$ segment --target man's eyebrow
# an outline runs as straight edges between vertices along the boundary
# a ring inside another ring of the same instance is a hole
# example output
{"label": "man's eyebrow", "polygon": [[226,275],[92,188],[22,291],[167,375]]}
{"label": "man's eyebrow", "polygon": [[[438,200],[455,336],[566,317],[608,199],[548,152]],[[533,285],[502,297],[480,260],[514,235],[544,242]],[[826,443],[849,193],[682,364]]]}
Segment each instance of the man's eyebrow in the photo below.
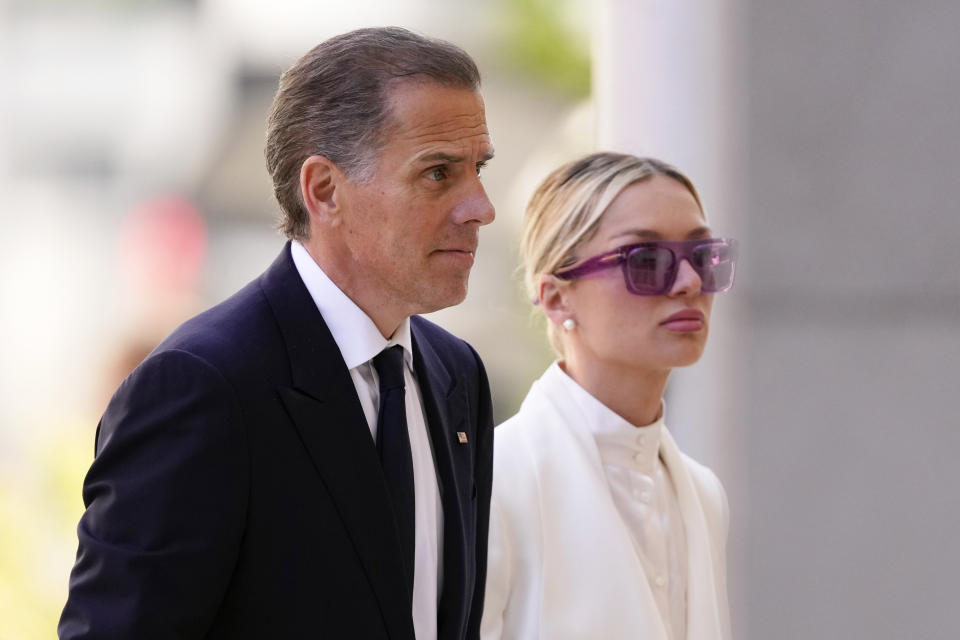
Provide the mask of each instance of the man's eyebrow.
{"label": "man's eyebrow", "polygon": [[436,152],[422,156],[417,159],[417,162],[422,163],[431,163],[435,162],[450,163],[456,163],[463,162],[466,158],[463,156],[457,156],[442,152]]}
{"label": "man's eyebrow", "polygon": [[[466,161],[466,157],[461,155],[453,155],[443,152],[435,152],[419,157],[416,162],[425,164],[434,162],[449,163],[454,164]],[[479,162],[486,162],[494,157],[494,151],[491,149],[480,157]]]}

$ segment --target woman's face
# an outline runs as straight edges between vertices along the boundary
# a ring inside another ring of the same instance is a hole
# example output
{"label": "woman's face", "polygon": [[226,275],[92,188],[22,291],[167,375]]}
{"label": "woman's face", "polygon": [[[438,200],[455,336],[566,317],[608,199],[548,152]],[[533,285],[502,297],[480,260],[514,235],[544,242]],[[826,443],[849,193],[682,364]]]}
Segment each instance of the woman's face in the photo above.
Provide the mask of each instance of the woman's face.
{"label": "woman's face", "polygon": [[[552,279],[557,287],[557,296],[547,310],[552,320],[560,324],[569,316],[577,325],[571,332],[559,329],[567,358],[577,358],[581,363],[655,372],[693,364],[701,355],[707,339],[713,295],[701,293],[701,280],[687,261],[682,260],[673,287],[665,295],[645,296],[631,294],[626,288],[621,267],[609,268],[569,282]],[[682,184],[666,176],[657,175],[627,187],[614,199],[603,216],[596,234],[577,251],[578,262],[625,245],[650,240],[684,240],[710,236],[710,231],[694,197]]]}

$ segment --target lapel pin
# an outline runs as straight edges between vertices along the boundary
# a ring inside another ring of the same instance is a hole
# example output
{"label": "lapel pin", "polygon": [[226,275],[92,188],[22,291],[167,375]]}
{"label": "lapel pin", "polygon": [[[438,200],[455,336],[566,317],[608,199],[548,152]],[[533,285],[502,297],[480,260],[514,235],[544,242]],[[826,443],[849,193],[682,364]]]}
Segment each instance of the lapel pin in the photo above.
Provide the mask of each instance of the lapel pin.
{"label": "lapel pin", "polygon": [[457,436],[459,444],[466,444],[468,441],[467,434],[464,432],[457,432]]}

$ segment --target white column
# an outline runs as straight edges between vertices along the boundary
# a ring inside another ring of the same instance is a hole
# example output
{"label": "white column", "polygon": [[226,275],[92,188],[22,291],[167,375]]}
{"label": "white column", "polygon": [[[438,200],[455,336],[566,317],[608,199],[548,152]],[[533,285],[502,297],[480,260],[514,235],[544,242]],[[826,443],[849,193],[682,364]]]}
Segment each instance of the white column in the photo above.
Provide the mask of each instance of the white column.
{"label": "white column", "polygon": [[[739,0],[602,0],[594,27],[593,73],[599,149],[610,149],[657,157],[673,164],[690,177],[698,189],[714,233],[746,239],[745,219],[738,214],[744,201],[740,151],[744,147],[739,117],[744,111],[741,46]],[[717,472],[730,496],[732,519],[728,558],[728,585],[735,636],[747,632],[745,621],[737,613],[743,600],[743,523],[749,520],[743,455],[745,440],[744,418],[747,395],[741,387],[743,361],[737,339],[744,302],[735,285],[732,292],[715,296],[710,341],[699,364],[673,372],[668,388],[667,422],[682,449]]]}
{"label": "white column", "polygon": [[[737,91],[736,0],[602,0],[595,24],[593,73],[599,148],[653,156],[672,163],[689,176],[697,187],[716,234],[738,235],[736,212],[740,204],[739,141],[736,115],[741,112]],[[716,296],[710,341],[703,359],[693,367],[674,371],[669,387],[668,423],[684,449],[719,472],[728,485],[736,482],[738,408],[735,292]]]}

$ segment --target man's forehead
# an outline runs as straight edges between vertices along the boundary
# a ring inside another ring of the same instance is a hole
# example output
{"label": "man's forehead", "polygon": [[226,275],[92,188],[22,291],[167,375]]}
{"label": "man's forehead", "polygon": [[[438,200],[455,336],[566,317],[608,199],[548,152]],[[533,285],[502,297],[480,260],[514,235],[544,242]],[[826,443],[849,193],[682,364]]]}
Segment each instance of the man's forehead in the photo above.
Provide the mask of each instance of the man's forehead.
{"label": "man's forehead", "polygon": [[444,164],[466,162],[486,162],[494,156],[494,149],[488,134],[459,136],[455,133],[451,135],[428,135],[405,137],[399,136],[388,146],[405,155],[409,162],[421,165]]}
{"label": "man's forehead", "polygon": [[389,111],[391,118],[397,126],[416,126],[424,128],[441,128],[460,127],[486,130],[485,112],[483,102],[479,94],[471,90],[438,87],[434,85],[419,88],[397,94],[390,100]]}
{"label": "man's forehead", "polygon": [[446,153],[451,156],[466,154],[472,155],[492,155],[493,148],[486,122],[482,98],[478,92],[468,88],[449,87],[435,83],[416,82],[399,85],[392,91],[390,106],[390,124],[385,137],[386,148],[404,147],[418,157],[432,154]]}

